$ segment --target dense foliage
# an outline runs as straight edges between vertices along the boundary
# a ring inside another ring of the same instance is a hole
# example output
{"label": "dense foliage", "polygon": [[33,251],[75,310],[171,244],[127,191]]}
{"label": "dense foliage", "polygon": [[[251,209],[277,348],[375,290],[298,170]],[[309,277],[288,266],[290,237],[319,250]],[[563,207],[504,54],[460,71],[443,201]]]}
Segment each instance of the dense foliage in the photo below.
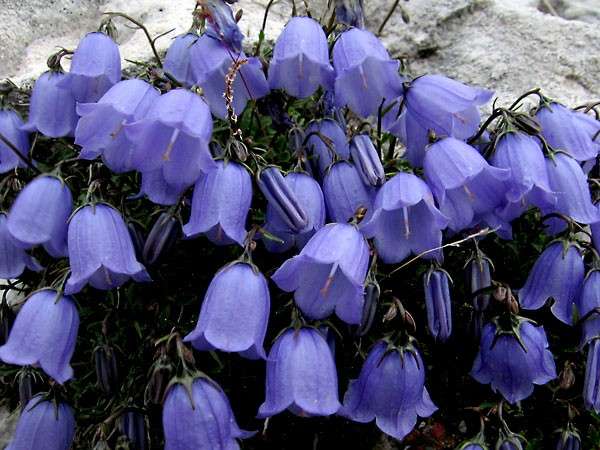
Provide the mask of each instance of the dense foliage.
{"label": "dense foliage", "polygon": [[[48,59],[49,71],[39,76],[31,93],[7,81],[0,92],[0,199],[0,276],[2,280],[0,368],[4,405],[21,413],[9,449],[190,449],[375,448],[385,432],[394,448],[596,449],[600,440],[600,209],[596,206],[600,123],[595,103],[571,109],[534,90],[492,105],[490,117],[482,121],[479,108],[491,101],[494,93],[438,75],[411,76],[365,26],[361,0],[336,0],[322,21],[294,13],[276,42],[245,43],[228,0],[198,0],[191,31],[175,38],[163,59],[144,25],[125,15],[109,12],[98,30],[83,37],[75,51],[63,49]],[[115,25],[120,20],[145,30],[156,59],[123,77]],[[60,66],[64,57],[72,58],[69,73]]]}

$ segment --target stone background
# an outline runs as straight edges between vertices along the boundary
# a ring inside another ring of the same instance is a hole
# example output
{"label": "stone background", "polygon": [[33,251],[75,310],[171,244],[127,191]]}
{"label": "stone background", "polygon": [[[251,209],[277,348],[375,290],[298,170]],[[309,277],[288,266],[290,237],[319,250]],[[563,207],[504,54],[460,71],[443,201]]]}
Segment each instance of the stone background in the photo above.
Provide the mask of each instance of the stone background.
{"label": "stone background", "polygon": [[[504,105],[520,93],[534,87],[542,87],[547,95],[572,105],[600,99],[600,0],[401,0],[401,4],[410,17],[410,22],[405,25],[398,12],[389,20],[382,36],[392,55],[406,57],[413,75],[438,72],[474,84],[494,89]],[[158,47],[165,51],[171,38],[189,27],[194,0],[0,0],[0,79],[8,77],[18,83],[26,83],[44,71],[46,58],[59,47],[73,48],[85,33],[97,28],[103,11],[119,11],[141,19],[155,36],[174,27],[172,34],[158,41]],[[144,61],[152,57],[143,33],[129,29],[123,24],[119,29],[122,58]],[[240,0],[236,7],[244,11],[241,27],[251,40],[256,40],[267,0]],[[267,38],[275,38],[291,12],[291,0],[279,0],[273,5],[267,29]],[[394,0],[366,0],[370,29],[377,30]],[[16,415],[0,409],[0,448],[4,447],[11,433]],[[306,0],[315,16],[326,10],[326,0]],[[379,450],[393,448],[383,436]]]}

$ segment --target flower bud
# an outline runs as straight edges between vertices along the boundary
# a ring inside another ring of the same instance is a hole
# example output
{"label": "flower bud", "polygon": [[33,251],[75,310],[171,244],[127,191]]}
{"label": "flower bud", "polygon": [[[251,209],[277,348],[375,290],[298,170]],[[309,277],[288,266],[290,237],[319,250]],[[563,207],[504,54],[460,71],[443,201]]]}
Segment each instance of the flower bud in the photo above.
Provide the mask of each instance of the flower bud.
{"label": "flower bud", "polygon": [[118,387],[118,372],[116,355],[114,349],[108,346],[99,346],[94,352],[95,367],[97,379],[97,382],[102,391],[108,395],[115,393]]}
{"label": "flower bud", "polygon": [[142,258],[143,264],[151,265],[157,262],[161,255],[168,253],[176,241],[180,231],[178,220],[169,213],[163,212],[159,217],[150,231],[143,248]]}
{"label": "flower bud", "polygon": [[121,434],[126,437],[128,442],[131,445],[123,448],[130,448],[133,450],[148,450],[148,435],[146,427],[146,420],[145,415],[136,410],[130,409],[124,412],[121,416],[118,423],[118,428]]}
{"label": "flower bud", "polygon": [[31,370],[27,369],[27,368],[19,372],[18,382],[19,398],[19,402],[22,409],[26,406],[33,396],[34,386],[34,375]]}
{"label": "flower bud", "polygon": [[364,28],[365,22],[363,0],[335,0],[335,14],[337,22],[353,27]]}
{"label": "flower bud", "polygon": [[365,292],[364,296],[365,300],[363,307],[362,319],[356,333],[359,336],[364,336],[369,332],[372,326],[380,297],[380,286],[375,282],[368,282],[365,287]]}
{"label": "flower bud", "polygon": [[444,270],[431,268],[425,275],[423,280],[426,304],[428,323],[428,328],[435,339],[444,342],[450,337],[452,330],[452,309],[449,285],[450,279],[448,275]]}
{"label": "flower bud", "polygon": [[369,136],[365,134],[361,134],[353,137],[350,143],[350,152],[353,161],[361,178],[366,185],[379,186],[385,182],[385,174],[380,157]]}
{"label": "flower bud", "polygon": [[576,380],[575,375],[573,368],[573,363],[569,361],[565,361],[563,368],[559,374],[558,380],[560,389],[567,390],[574,386]]}
{"label": "flower bud", "polygon": [[564,429],[560,430],[560,434],[556,443],[556,450],[581,450],[581,439],[579,434],[575,428],[569,425]]}
{"label": "flower bud", "polygon": [[[466,271],[467,279],[471,295],[483,289],[491,286],[491,261],[484,255],[477,255],[468,262]],[[487,309],[490,299],[490,294],[479,294],[471,298],[475,311],[483,311]]]}
{"label": "flower bud", "polygon": [[301,232],[308,224],[308,217],[295,195],[285,180],[280,170],[275,167],[271,166],[260,171],[258,175],[258,185],[261,191],[269,203],[288,227],[295,232]]}

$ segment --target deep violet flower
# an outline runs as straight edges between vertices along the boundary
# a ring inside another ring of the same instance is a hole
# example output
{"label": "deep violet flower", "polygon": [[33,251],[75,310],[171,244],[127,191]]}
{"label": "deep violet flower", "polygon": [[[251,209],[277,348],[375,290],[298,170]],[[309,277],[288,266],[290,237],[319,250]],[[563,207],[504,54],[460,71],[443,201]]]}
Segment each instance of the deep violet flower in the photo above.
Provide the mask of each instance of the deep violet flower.
{"label": "deep violet flower", "polygon": [[480,350],[474,362],[470,375],[481,384],[490,384],[493,391],[499,391],[508,402],[513,404],[530,396],[534,388],[534,384],[542,385],[556,377],[556,369],[552,354],[548,348],[548,343],[546,335],[542,326],[536,326],[526,319],[516,316],[512,316],[509,324],[499,324],[503,319],[486,324],[482,332]]}
{"label": "deep violet flower", "polygon": [[507,187],[506,196],[507,204],[502,213],[507,220],[511,220],[519,216],[529,208],[535,206],[541,209],[548,209],[553,207],[556,201],[556,195],[551,189],[543,153],[539,141],[534,137],[521,132],[509,132],[500,137],[496,143],[495,149],[490,162],[496,167],[510,170],[510,176],[507,180]]}
{"label": "deep violet flower", "polygon": [[593,141],[593,137],[600,129],[600,123],[590,127],[590,122],[594,119],[581,112],[574,111],[558,103],[553,102],[549,104],[541,107],[537,112],[535,117],[542,127],[542,135],[551,147],[557,150],[561,150],[566,152],[576,160],[581,162],[594,159],[600,149],[600,145]]}
{"label": "deep violet flower", "polygon": [[269,84],[271,89],[282,89],[292,96],[299,98],[305,98],[311,96],[320,85],[326,90],[332,90],[334,79],[334,71],[329,62],[329,52],[327,38],[320,24],[314,19],[307,17],[292,17],[282,31],[277,40],[273,49],[273,56],[269,68]]}
{"label": "deep violet flower", "polygon": [[[475,134],[480,122],[479,106],[488,102],[493,95],[491,91],[466,85],[462,83],[440,75],[424,75],[413,80],[410,84],[402,101],[404,109],[394,124],[387,127],[391,133],[399,137],[405,144],[407,148],[407,157],[413,166],[421,167],[425,154],[425,148],[429,142],[430,130],[438,136],[450,136],[461,140],[465,140]],[[398,108],[394,108],[386,114],[386,122],[396,118],[400,104],[398,100]]]}
{"label": "deep violet flower", "polygon": [[352,219],[360,209],[365,209],[367,219],[373,214],[373,203],[377,194],[377,190],[372,186],[364,184],[358,171],[355,165],[347,161],[338,161],[330,166],[324,177],[322,186],[329,219],[334,222],[345,223]]}
{"label": "deep violet flower", "polygon": [[484,219],[503,203],[506,190],[504,181],[511,175],[509,170],[492,167],[487,162],[474,148],[455,138],[449,137],[438,141],[430,146],[425,154],[424,165],[425,178],[437,201],[441,212],[450,219],[448,226],[451,230],[457,232],[475,224]]}
{"label": "deep violet flower", "polygon": [[243,356],[251,359],[266,358],[263,343],[267,327],[270,308],[270,296],[266,279],[255,266],[242,262],[235,262],[222,268],[211,281],[203,301],[197,325],[195,329],[185,337],[184,341],[192,343],[193,347],[199,350],[212,350],[216,349],[227,352],[238,352]]}
{"label": "deep violet flower", "polygon": [[57,403],[46,399],[41,395],[35,395],[25,406],[19,418],[13,438],[6,450],[29,450],[33,449],[56,450],[67,450],[71,449],[75,432],[75,421],[72,408],[64,402]]}
{"label": "deep violet flower", "polygon": [[577,246],[571,243],[565,243],[560,240],[549,245],[542,253],[533,266],[525,284],[518,292],[520,304],[525,309],[535,310],[541,308],[550,297],[554,300],[551,309],[554,316],[561,321],[567,324],[571,324],[573,319],[573,308],[578,298],[584,280],[585,270],[583,258]]}
{"label": "deep violet flower", "polygon": [[70,294],[78,293],[87,283],[97,289],[107,290],[122,286],[130,277],[139,282],[151,280],[143,265],[137,261],[131,237],[120,213],[110,205],[103,203],[97,204],[88,204],[76,210],[71,219],[68,230],[68,243],[71,274],[66,284],[65,293]]}
{"label": "deep violet flower", "polygon": [[141,119],[145,116],[151,105],[161,95],[154,87],[144,81],[137,79],[132,79],[119,82],[109,89],[100,99],[97,103],[77,103],[77,113],[81,116],[75,131],[75,143],[82,147],[79,157],[83,159],[94,159],[101,155],[106,165],[114,172],[124,172],[132,169],[131,156],[133,145],[128,138],[124,130],[125,125]]}
{"label": "deep violet flower", "polygon": [[75,348],[79,324],[79,315],[74,301],[71,297],[63,295],[52,289],[44,289],[33,293],[26,301],[19,311],[8,340],[0,349],[0,359],[6,363],[21,365],[40,366],[45,372],[59,383],[62,384],[73,377],[73,370],[69,363]]}
{"label": "deep violet flower", "polygon": [[70,70],[65,79],[61,83],[62,87],[69,89],[76,101],[82,103],[92,103],[97,101],[115,84],[121,80],[121,63],[118,45],[107,34],[100,32],[90,32],[83,37],[73,55]]}
{"label": "deep violet flower", "polygon": [[61,86],[67,75],[60,71],[47,71],[40,76],[35,82],[30,99],[29,114],[28,121],[21,129],[31,132],[38,131],[46,136],[54,138],[73,135],[78,119],[76,111],[76,103],[75,99],[69,90]]}
{"label": "deep violet flower", "polygon": [[[441,247],[442,231],[448,224],[448,219],[436,208],[431,191],[425,182],[413,174],[400,172],[385,183],[378,192],[373,205],[373,214],[369,220],[361,224],[361,231],[369,238],[373,237],[378,256],[386,263],[399,263],[412,253],[419,254],[437,247]],[[441,249],[425,254],[425,258],[441,261],[442,255]]]}
{"label": "deep violet flower", "polygon": [[33,271],[40,271],[42,268],[36,259],[28,254],[26,252],[12,236],[9,232],[7,226],[7,218],[4,213],[0,213],[0,279],[11,279],[20,276],[26,268]]}
{"label": "deep violet flower", "polygon": [[222,42],[205,34],[198,39],[190,48],[191,66],[194,83],[202,87],[204,97],[214,115],[222,119],[227,118],[227,109],[224,95],[226,91],[226,77],[233,64],[239,61],[246,61],[235,75],[233,83],[233,105],[234,113],[238,115],[242,113],[248,101],[258,99],[268,94],[269,88],[259,59],[254,57],[249,58],[242,52],[233,54]]}
{"label": "deep violet flower", "polygon": [[353,161],[365,185],[380,186],[385,182],[385,174],[379,153],[373,144],[369,136],[365,134],[360,134],[353,137],[350,143],[350,151]]}
{"label": "deep violet flower", "polygon": [[402,347],[390,346],[385,342],[379,341],[371,349],[357,379],[351,381],[343,401],[343,406],[339,414],[361,423],[366,423],[375,419],[378,428],[387,434],[400,440],[410,433],[416,424],[417,416],[428,417],[438,409],[433,403],[425,386],[425,366],[419,352],[412,342]]}
{"label": "deep violet flower", "polygon": [[191,49],[194,43],[200,38],[196,33],[188,32],[175,37],[172,41],[168,49],[164,60],[163,67],[164,71],[170,75],[186,87],[190,87],[195,83],[195,79],[193,75],[191,61]]}
{"label": "deep violet flower", "polygon": [[267,359],[266,378],[266,399],[259,409],[258,418],[270,417],[287,409],[295,414],[303,416],[327,416],[336,413],[341,406],[338,399],[338,385],[336,369],[331,349],[322,333],[316,329],[308,327],[297,329],[289,328],[277,337]]}
{"label": "deep violet flower", "polygon": [[369,262],[369,249],[365,239],[354,225],[346,224],[329,224],[317,231],[298,255],[288,260],[277,270],[272,279],[285,292],[294,292],[295,301],[304,314],[311,319],[323,319],[334,312],[344,321],[351,324],[357,324],[361,321],[364,298],[364,284]]}
{"label": "deep violet flower", "polygon": [[125,126],[126,135],[134,145],[131,162],[134,168],[142,173],[160,169],[166,183],[173,186],[192,185],[202,173],[206,173],[215,167],[208,145],[212,134],[212,117],[208,106],[199,95],[184,89],[174,89],[162,95],[154,101],[145,117]]}
{"label": "deep violet flower", "polygon": [[286,183],[295,195],[302,208],[307,214],[308,222],[305,228],[296,233],[291,230],[269,203],[267,209],[266,215],[267,221],[264,228],[271,234],[284,241],[284,244],[264,238],[265,245],[269,251],[278,252],[283,252],[294,246],[301,250],[306,243],[325,223],[325,205],[322,191],[320,186],[310,175],[300,172],[290,172],[284,178]]}
{"label": "deep violet flower", "polygon": [[423,284],[427,314],[428,327],[431,334],[435,339],[444,342],[449,338],[452,332],[452,302],[449,285],[451,281],[447,272],[441,269],[436,268],[432,268],[423,276]]}
{"label": "deep violet flower", "polygon": [[67,232],[68,226],[67,222],[73,207],[73,201],[71,193],[67,185],[59,178],[48,175],[43,175],[34,179],[21,190],[12,205],[7,220],[7,229],[18,244],[24,248],[30,248],[37,245],[44,245],[49,254],[55,257],[67,256]]}
{"label": "deep violet flower", "polygon": [[228,398],[218,384],[212,380],[204,377],[199,377],[191,381],[189,387],[179,383],[172,385],[167,392],[162,414],[163,428],[165,439],[165,450],[239,450],[239,446],[236,440],[251,437],[253,433],[241,430],[237,424]]}
{"label": "deep violet flower", "polygon": [[208,23],[206,33],[212,37],[218,39],[235,52],[240,52],[242,49],[242,43],[244,36],[239,29],[231,8],[225,0],[200,0],[199,4],[203,7]]}
{"label": "deep violet flower", "polygon": [[[23,128],[24,124],[18,113],[13,110],[8,108],[3,108],[0,104],[0,133],[17,148],[20,154],[27,158],[29,157],[29,150],[30,150],[28,133]],[[5,173],[17,167],[24,167],[27,165],[0,139],[0,173]]]}
{"label": "deep violet flower", "polygon": [[369,31],[357,28],[353,28],[342,33],[333,48],[333,62],[336,73],[335,86],[335,102],[338,107],[347,106],[355,113],[364,118],[377,115],[384,100],[390,103],[401,95],[403,91],[402,79],[398,72],[399,68],[399,62],[391,59],[387,51],[380,40]]}
{"label": "deep violet flower", "polygon": [[350,154],[348,140],[345,132],[336,120],[324,119],[311,121],[305,131],[307,156],[311,172],[314,173],[316,178],[322,179],[327,169],[335,159],[333,158],[345,160],[350,158]]}
{"label": "deep violet flower", "polygon": [[242,165],[234,162],[216,161],[216,168],[201,176],[195,186],[192,202],[192,209],[190,220],[183,228],[184,234],[190,238],[204,233],[210,241],[218,245],[225,245],[236,243],[243,247],[246,234],[245,225],[252,199],[252,183],[250,175]]}

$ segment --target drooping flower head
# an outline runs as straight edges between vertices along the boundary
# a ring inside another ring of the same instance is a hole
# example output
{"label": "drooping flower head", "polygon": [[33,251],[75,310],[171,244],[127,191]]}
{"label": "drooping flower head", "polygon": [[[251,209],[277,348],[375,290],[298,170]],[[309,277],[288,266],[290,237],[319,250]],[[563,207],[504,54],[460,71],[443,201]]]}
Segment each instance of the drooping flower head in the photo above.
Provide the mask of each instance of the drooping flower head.
{"label": "drooping flower head", "polygon": [[296,329],[290,328],[279,335],[270,351],[267,359],[266,378],[266,399],[259,409],[258,418],[270,417],[287,409],[295,414],[303,416],[327,416],[336,413],[341,406],[338,399],[338,385],[336,369],[332,353],[325,338],[318,329],[307,327]]}
{"label": "drooping flower head", "polygon": [[556,441],[556,445],[555,450],[581,450],[581,439],[580,435],[576,429],[569,423],[565,428],[561,430]]}
{"label": "drooping flower head", "polygon": [[168,212],[162,212],[159,216],[151,228],[143,245],[142,254],[142,260],[144,264],[150,265],[154,264],[171,249],[178,237],[181,231],[181,226],[179,220],[172,214]]}
{"label": "drooping flower head", "polygon": [[293,292],[296,303],[305,315],[312,319],[322,319],[335,312],[341,319],[350,324],[358,324],[361,320],[364,298],[364,284],[369,262],[369,251],[367,242],[353,224],[327,224],[315,233],[298,255],[288,260],[274,273],[272,280],[285,292]]}
{"label": "drooping flower head", "polygon": [[339,414],[357,422],[366,423],[375,419],[379,429],[400,441],[416,426],[417,416],[428,417],[438,409],[433,403],[425,386],[425,365],[418,350],[412,341],[402,346],[394,346],[380,340],[372,347],[362,368],[358,379],[351,381],[343,401],[343,406]]}
{"label": "drooping flower head", "polygon": [[128,443],[136,450],[148,450],[148,433],[146,429],[146,419],[144,414],[138,410],[126,408],[117,421],[117,428],[121,435],[126,438]]}
{"label": "drooping flower head", "polygon": [[[448,219],[436,208],[431,191],[425,182],[413,174],[400,172],[390,179],[379,189],[373,205],[373,216],[361,225],[361,230],[368,238],[374,238],[374,243],[380,258],[386,263],[399,263],[412,253],[419,254],[437,247],[441,247],[442,231],[448,224]],[[425,254],[424,258],[441,260],[442,256],[441,249]]]}
{"label": "drooping flower head", "polygon": [[358,28],[353,28],[341,34],[333,49],[333,64],[336,72],[335,87],[335,101],[338,107],[347,106],[355,113],[364,118],[377,115],[383,102],[390,103],[403,93],[402,79],[399,74],[399,62],[391,59],[382,42],[371,32]]}
{"label": "drooping flower head", "polygon": [[470,375],[481,384],[490,384],[493,391],[499,391],[508,402],[513,404],[528,397],[533,393],[534,385],[542,385],[556,377],[556,368],[552,354],[548,348],[548,342],[543,327],[535,325],[525,318],[510,315],[510,318],[504,317],[489,323],[483,328],[479,352],[474,362]]}
{"label": "drooping flower head", "polygon": [[[29,150],[30,150],[28,133],[23,128],[24,124],[18,113],[9,108],[5,108],[0,105],[0,133],[17,148],[20,154],[27,158],[29,157]],[[7,144],[0,140],[0,173],[5,173],[18,167],[25,167],[26,165],[14,152]]]}
{"label": "drooping flower head", "polygon": [[0,278],[5,279],[11,279],[20,276],[26,268],[33,271],[40,271],[42,268],[36,259],[28,254],[26,252],[8,231],[6,214],[0,212]]}
{"label": "drooping flower head", "polygon": [[322,179],[326,172],[326,170],[334,160],[334,158],[345,160],[350,158],[350,154],[348,140],[344,131],[336,120],[326,119],[311,121],[305,131],[307,155],[309,164],[308,167],[318,180]]}
{"label": "drooping flower head", "polygon": [[449,339],[452,332],[452,301],[449,287],[451,280],[447,272],[441,269],[432,267],[423,277],[423,284],[427,314],[428,327],[430,332],[435,339],[443,342]]}
{"label": "drooping flower head", "polygon": [[59,178],[48,175],[43,175],[34,179],[21,190],[10,209],[7,222],[7,229],[18,244],[25,248],[30,248],[37,245],[44,245],[49,254],[55,257],[62,257],[67,255],[67,239],[68,219],[73,209],[73,201],[71,193],[67,185]]}
{"label": "drooping flower head", "polygon": [[61,83],[62,87],[69,89],[76,101],[80,103],[92,103],[97,101],[115,84],[121,79],[121,65],[119,49],[116,43],[106,34],[102,32],[93,32],[85,35],[81,40],[73,55],[70,70],[66,78]]}
{"label": "drooping flower head", "polygon": [[501,136],[496,142],[495,150],[490,161],[496,167],[510,170],[510,176],[506,182],[508,186],[506,193],[507,204],[502,213],[508,221],[519,216],[533,205],[542,209],[548,209],[553,207],[556,201],[556,195],[551,189],[543,153],[539,141],[535,138],[522,132],[510,132]]}
{"label": "drooping flower head", "polygon": [[156,89],[144,81],[137,79],[132,79],[119,82],[110,88],[100,99],[97,103],[78,103],[77,112],[80,118],[75,131],[75,143],[82,147],[79,157],[83,159],[94,159],[101,155],[104,162],[113,171],[119,173],[133,169],[131,159],[133,144],[128,138],[124,129],[125,125],[141,119],[145,116],[152,104],[160,95]]}
{"label": "drooping flower head", "polygon": [[365,134],[360,134],[353,137],[350,143],[350,152],[354,163],[365,185],[375,186],[381,186],[385,181],[385,174],[379,153],[373,144],[369,136]]}
{"label": "drooping flower head", "polygon": [[[426,147],[429,142],[430,130],[438,136],[450,136],[460,140],[465,140],[475,134],[480,122],[479,106],[488,102],[494,93],[484,89],[468,86],[462,83],[440,75],[424,75],[413,80],[407,89],[403,101],[404,109],[396,121],[387,127],[391,133],[399,137],[405,144],[407,148],[407,157],[413,166],[422,167]],[[395,119],[397,112],[392,108],[386,121]]]}
{"label": "drooping flower head", "polygon": [[195,329],[185,337],[184,341],[192,343],[193,347],[199,350],[212,350],[216,349],[227,352],[238,352],[242,356],[252,359],[262,358],[266,357],[263,347],[270,309],[270,296],[266,279],[255,266],[242,262],[235,262],[222,268],[211,281],[202,304],[198,321]]}
{"label": "drooping flower head", "polygon": [[252,182],[248,171],[240,164],[230,161],[216,161],[216,168],[201,176],[195,185],[190,220],[183,228],[185,234],[189,237],[205,234],[210,241],[218,245],[227,245],[235,242],[243,247],[246,234],[245,225],[252,199]]}
{"label": "drooping flower head", "polygon": [[173,186],[191,185],[198,179],[201,173],[206,173],[216,166],[210,153],[209,144],[212,133],[212,118],[208,106],[199,95],[185,89],[174,89],[162,95],[154,101],[145,117],[125,126],[127,136],[134,145],[132,156],[132,166],[141,173],[161,169],[166,183]]}
{"label": "drooping flower head", "polygon": [[233,15],[232,9],[225,0],[200,0],[199,4],[202,8],[204,17],[208,20],[207,34],[221,41],[236,53],[242,51],[242,43],[244,36],[241,32]]}
{"label": "drooping flower head", "polygon": [[51,71],[44,72],[36,81],[31,94],[28,121],[21,129],[31,132],[38,131],[44,135],[50,137],[55,138],[73,135],[77,124],[78,118],[76,111],[76,103],[75,99],[70,91],[62,86],[66,79],[67,75],[61,71]]}
{"label": "drooping flower head", "polygon": [[183,85],[188,88],[193,86],[195,79],[192,72],[191,49],[199,37],[196,33],[188,32],[174,38],[169,47],[166,54],[163,65],[164,71],[170,75]]}
{"label": "drooping flower head", "polygon": [[233,53],[220,41],[206,34],[198,39],[190,48],[191,66],[194,83],[202,87],[204,97],[214,115],[222,119],[227,118],[227,110],[225,98],[226,86],[226,77],[233,65],[245,61],[238,69],[233,82],[233,105],[234,113],[238,115],[242,113],[248,101],[258,99],[268,94],[269,88],[259,59],[254,57],[247,57],[243,52]]}
{"label": "drooping flower head", "polygon": [[524,309],[536,310],[542,307],[550,297],[554,300],[551,309],[555,317],[566,324],[572,324],[573,310],[582,287],[585,273],[583,258],[577,246],[572,243],[557,241],[548,246],[542,253],[533,266],[525,284],[518,292],[520,303]]}
{"label": "drooping flower head", "polygon": [[24,366],[29,365],[41,367],[48,375],[61,384],[67,381],[73,377],[73,369],[69,364],[75,348],[79,324],[79,315],[74,301],[71,297],[63,295],[51,288],[34,292],[26,301],[19,311],[8,340],[0,349],[0,359],[6,363]]}
{"label": "drooping flower head", "polygon": [[377,194],[377,190],[373,186],[367,185],[362,181],[361,176],[355,165],[347,161],[338,161],[330,166],[324,177],[322,186],[329,219],[334,222],[345,223],[352,219],[360,209],[366,210],[367,218],[371,216],[373,212],[373,203]]}
{"label": "drooping flower head", "polygon": [[301,250],[306,243],[325,223],[325,205],[322,191],[318,183],[308,174],[301,172],[290,172],[284,178],[286,183],[291,189],[302,208],[307,214],[308,222],[305,228],[296,233],[291,230],[271,204],[267,204],[266,223],[264,227],[267,231],[283,241],[284,244],[264,238],[265,245],[269,251],[280,252],[285,251],[294,246]]}
{"label": "drooping flower head", "polygon": [[333,89],[334,71],[329,62],[329,52],[327,38],[320,24],[314,19],[307,17],[293,17],[288,22],[277,39],[273,51],[273,56],[269,68],[269,84],[272,89],[282,89],[292,96],[299,98],[305,98],[311,96],[320,85],[326,90]]}
{"label": "drooping flower head", "polygon": [[227,396],[216,382],[205,377],[199,377],[191,381],[189,387],[179,383],[173,384],[168,390],[162,413],[163,428],[165,439],[165,450],[186,450],[190,449],[205,450],[239,450],[237,439],[249,438],[253,434],[240,429],[237,424]]}
{"label": "drooping flower head", "polygon": [[72,294],[79,292],[88,283],[96,289],[109,290],[123,285],[128,279],[132,278],[139,282],[151,280],[143,265],[137,261],[131,237],[120,213],[110,205],[103,203],[97,204],[88,204],[76,210],[69,223],[68,234],[69,261],[71,270],[71,274],[66,284],[65,293]]}
{"label": "drooping flower head", "polygon": [[595,135],[600,129],[600,123],[596,123],[595,126],[590,124],[594,119],[583,113],[571,110],[560,103],[552,102],[541,107],[536,113],[535,117],[542,127],[542,135],[551,147],[557,150],[561,150],[566,152],[576,160],[580,162],[587,161],[595,158],[600,149],[600,143],[593,141]]}
{"label": "drooping flower head", "polygon": [[474,225],[490,214],[503,203],[506,189],[504,181],[510,176],[510,171],[490,166],[477,150],[465,143],[455,138],[449,137],[440,140],[430,146],[426,152],[424,162],[425,177],[439,205],[440,211],[450,219],[448,227],[456,232]]}
{"label": "drooping flower head", "polygon": [[72,408],[65,403],[47,400],[40,394],[33,397],[24,408],[18,421],[14,435],[6,450],[26,450],[33,449],[56,450],[67,450],[71,449],[75,432],[75,421]]}

